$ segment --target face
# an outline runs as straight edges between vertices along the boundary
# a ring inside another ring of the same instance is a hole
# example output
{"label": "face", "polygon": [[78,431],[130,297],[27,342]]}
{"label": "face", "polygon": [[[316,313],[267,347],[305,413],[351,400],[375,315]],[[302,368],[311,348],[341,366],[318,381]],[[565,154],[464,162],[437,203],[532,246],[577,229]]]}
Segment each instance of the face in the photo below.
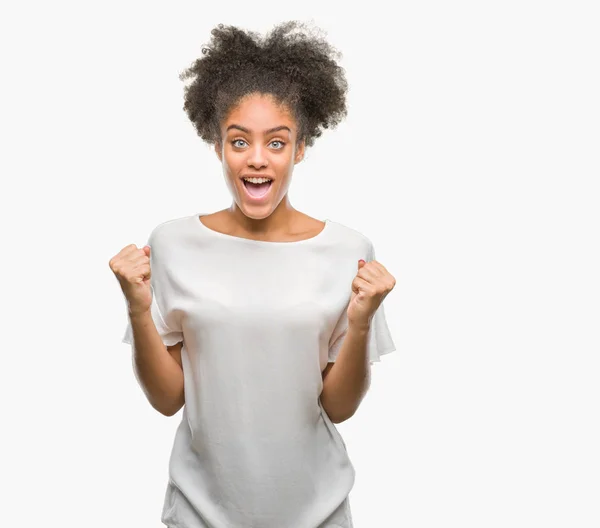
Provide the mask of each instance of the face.
{"label": "face", "polygon": [[[267,218],[280,204],[286,207],[287,193],[295,164],[301,161],[304,154],[304,141],[297,145],[297,124],[293,117],[285,106],[281,106],[269,95],[254,94],[241,100],[240,104],[233,109],[221,125],[221,143],[215,145],[215,150],[222,166],[228,188],[236,204],[246,216],[255,219]],[[255,185],[244,182],[243,177],[265,177],[272,180],[270,184]]]}

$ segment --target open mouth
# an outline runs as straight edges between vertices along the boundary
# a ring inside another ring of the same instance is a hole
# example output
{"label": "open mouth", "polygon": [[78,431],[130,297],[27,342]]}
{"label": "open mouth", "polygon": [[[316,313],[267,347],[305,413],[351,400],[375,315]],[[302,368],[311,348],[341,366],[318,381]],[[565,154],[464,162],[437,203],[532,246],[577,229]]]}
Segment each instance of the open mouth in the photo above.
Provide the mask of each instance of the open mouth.
{"label": "open mouth", "polygon": [[252,199],[257,200],[262,199],[266,197],[274,181],[272,180],[268,182],[255,184],[248,181],[241,179],[248,196]]}

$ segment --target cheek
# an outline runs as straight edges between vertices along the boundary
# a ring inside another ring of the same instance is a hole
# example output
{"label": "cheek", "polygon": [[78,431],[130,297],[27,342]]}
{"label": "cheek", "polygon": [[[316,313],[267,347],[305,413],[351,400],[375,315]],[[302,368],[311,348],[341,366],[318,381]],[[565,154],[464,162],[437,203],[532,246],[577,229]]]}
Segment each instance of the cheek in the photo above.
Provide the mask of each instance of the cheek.
{"label": "cheek", "polygon": [[286,152],[285,154],[277,156],[272,156],[271,160],[274,166],[287,170],[294,165],[294,157],[292,152]]}
{"label": "cheek", "polygon": [[222,160],[223,165],[229,170],[235,171],[245,163],[243,156],[238,155],[240,154],[225,151],[224,156]]}

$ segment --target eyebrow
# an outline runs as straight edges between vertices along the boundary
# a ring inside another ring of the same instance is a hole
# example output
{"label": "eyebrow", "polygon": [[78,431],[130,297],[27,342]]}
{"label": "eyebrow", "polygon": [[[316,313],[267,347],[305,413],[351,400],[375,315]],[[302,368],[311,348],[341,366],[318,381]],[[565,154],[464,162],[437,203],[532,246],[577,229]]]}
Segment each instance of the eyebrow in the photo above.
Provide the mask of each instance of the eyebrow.
{"label": "eyebrow", "polygon": [[[266,129],[265,134],[269,134],[280,130],[288,130],[291,134],[291,129],[288,127],[284,125],[280,126],[278,126],[267,130]],[[226,131],[228,131],[231,129],[238,129],[246,133],[251,134],[250,130],[240,125],[234,124],[233,124],[228,127]]]}

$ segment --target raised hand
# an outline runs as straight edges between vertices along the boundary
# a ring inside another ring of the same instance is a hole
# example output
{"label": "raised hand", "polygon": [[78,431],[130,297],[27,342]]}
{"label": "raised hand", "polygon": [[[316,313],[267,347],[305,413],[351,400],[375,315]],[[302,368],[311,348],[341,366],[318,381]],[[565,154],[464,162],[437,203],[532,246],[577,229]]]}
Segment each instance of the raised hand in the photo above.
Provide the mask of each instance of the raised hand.
{"label": "raised hand", "polygon": [[128,308],[130,316],[139,314],[151,311],[152,297],[152,293],[150,285],[151,272],[150,265],[150,246],[145,246],[140,249],[135,244],[130,244],[124,248],[109,261],[109,266],[117,278],[128,303]]}
{"label": "raised hand", "polygon": [[368,329],[370,325],[372,317],[383,300],[394,287],[396,283],[395,279],[382,264],[375,260],[373,260],[367,263],[361,259],[358,264],[358,270],[357,274],[352,282],[352,294],[347,311],[348,325]]}

